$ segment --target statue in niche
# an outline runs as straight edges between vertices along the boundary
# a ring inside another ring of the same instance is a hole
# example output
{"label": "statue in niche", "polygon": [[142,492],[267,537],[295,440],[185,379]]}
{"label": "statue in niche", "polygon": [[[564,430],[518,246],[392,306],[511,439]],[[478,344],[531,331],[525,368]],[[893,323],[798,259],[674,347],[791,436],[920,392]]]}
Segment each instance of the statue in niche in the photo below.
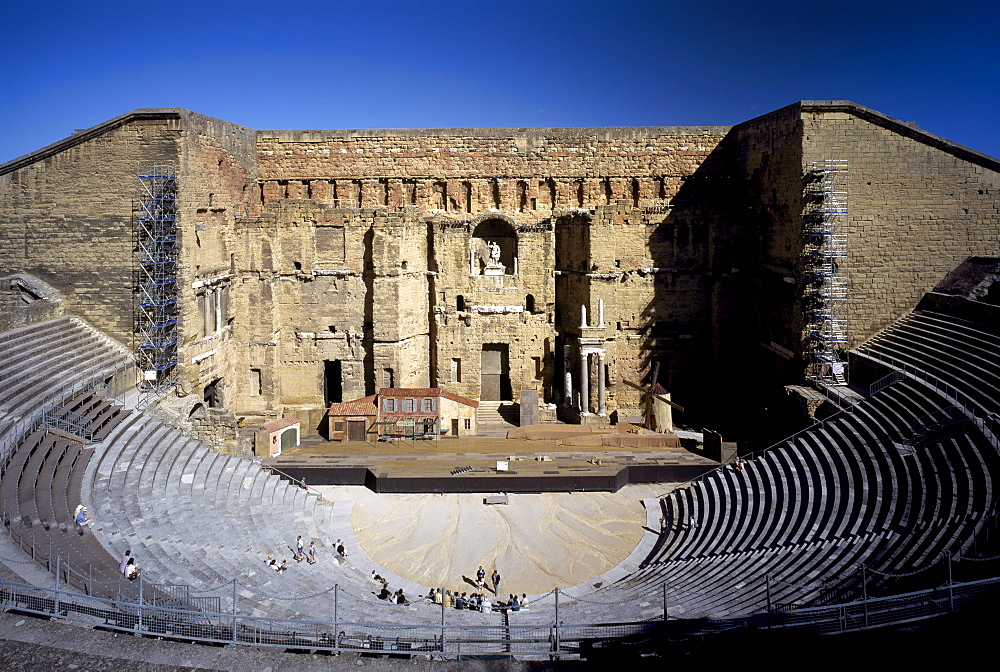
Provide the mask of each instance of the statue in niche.
{"label": "statue in niche", "polygon": [[501,255],[500,247],[497,242],[491,241],[488,243],[490,251],[490,260],[491,264],[495,265],[499,265],[500,253]]}

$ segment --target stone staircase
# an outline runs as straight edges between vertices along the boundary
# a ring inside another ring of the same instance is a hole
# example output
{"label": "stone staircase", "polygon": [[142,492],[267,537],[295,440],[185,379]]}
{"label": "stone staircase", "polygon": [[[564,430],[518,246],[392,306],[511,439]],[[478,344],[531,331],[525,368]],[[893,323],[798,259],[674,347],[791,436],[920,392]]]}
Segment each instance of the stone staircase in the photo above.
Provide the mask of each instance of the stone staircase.
{"label": "stone staircase", "polygon": [[519,404],[509,401],[504,402],[498,401],[480,401],[476,414],[477,436],[492,438],[505,438],[508,430],[519,426]]}

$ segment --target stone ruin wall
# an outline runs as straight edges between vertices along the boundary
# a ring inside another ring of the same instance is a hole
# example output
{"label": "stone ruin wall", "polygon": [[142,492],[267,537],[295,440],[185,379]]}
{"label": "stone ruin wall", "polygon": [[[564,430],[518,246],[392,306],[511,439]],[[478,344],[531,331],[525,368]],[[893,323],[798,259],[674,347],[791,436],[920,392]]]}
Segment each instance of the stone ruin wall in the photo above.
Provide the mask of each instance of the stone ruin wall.
{"label": "stone ruin wall", "polygon": [[27,273],[50,285],[62,296],[65,313],[81,317],[128,347],[132,344],[132,239],[133,205],[136,198],[136,167],[141,164],[178,160],[180,131],[178,120],[159,115],[139,116],[126,122],[122,117],[109,123],[98,133],[79,132],[73,137],[6,164],[0,172],[0,268],[5,273]]}
{"label": "stone ruin wall", "polygon": [[[341,361],[343,399],[359,397],[384,383],[383,372],[391,368],[397,385],[441,385],[472,398],[479,395],[479,355],[483,343],[509,343],[512,390],[537,389],[547,401],[559,397],[564,383],[564,346],[581,337],[602,339],[606,352],[609,408],[635,409],[639,396],[622,381],[647,382],[654,362],[661,362],[661,381],[673,389],[710,376],[722,380],[796,377],[801,334],[803,174],[811,161],[842,157],[851,161],[851,329],[855,344],[906,311],[948,271],[969,255],[998,253],[998,162],[853,104],[804,102],[728,129],[710,128],[350,131],[255,131],[180,110],[136,111],[5,165],[0,178],[0,263],[6,272],[31,273],[59,291],[68,314],[79,315],[128,345],[131,339],[131,237],[136,165],[175,162],[180,168],[181,375],[185,388],[200,395],[211,381],[222,380],[222,402],[236,412],[270,417],[291,409],[315,407],[323,401],[323,361]],[[518,274],[486,278],[468,273],[475,227],[492,217],[516,230]],[[604,301],[605,327],[580,330],[580,306],[594,317]],[[210,325],[206,315],[214,306],[220,317]],[[579,378],[578,361],[569,365],[571,377]]]}
{"label": "stone ruin wall", "polygon": [[456,215],[501,211],[517,219],[546,215],[554,209],[589,208],[623,199],[638,205],[661,202],[674,196],[682,179],[692,173],[728,130],[720,127],[677,128],[372,130],[368,131],[260,131],[259,178],[265,204],[276,198],[307,198],[354,207],[396,207],[410,204],[426,211],[437,210]]}
{"label": "stone ruin wall", "polygon": [[255,181],[256,137],[254,130],[199,115],[183,112],[183,151],[178,171],[178,224],[179,256],[178,277],[179,331],[178,355],[181,391],[199,394],[214,381],[221,380],[219,392],[221,404],[228,407],[239,386],[232,379],[233,362],[243,358],[244,343],[232,333],[238,320],[233,298],[236,277],[239,225],[243,219],[260,211],[259,192]]}
{"label": "stone ruin wall", "polygon": [[1000,161],[923,132],[910,125],[901,125],[872,111],[863,117],[831,104],[819,104],[802,112],[804,165],[827,158],[847,157],[850,162],[849,204],[850,324],[852,347],[859,344],[917,306],[919,299],[970,255],[1000,255]]}
{"label": "stone ruin wall", "polygon": [[[261,131],[259,160],[262,198],[268,208],[282,199],[301,199],[354,207],[413,207],[429,221],[433,252],[430,298],[420,304],[434,315],[431,383],[445,385],[462,395],[480,397],[479,360],[482,343],[508,343],[514,397],[519,389],[538,389],[548,401],[560,388],[553,376],[562,366],[556,328],[569,328],[584,303],[596,315],[588,283],[566,283],[562,316],[574,315],[566,324],[556,325],[555,271],[573,273],[584,269],[564,269],[554,250],[555,229],[576,209],[609,204],[623,209],[616,223],[630,222],[633,207],[667,204],[714,149],[727,130],[718,128],[649,129],[422,130],[418,131]],[[474,226],[493,214],[518,227],[518,274],[493,277],[469,275],[469,257]],[[645,237],[649,224],[641,224],[642,233],[616,243],[613,229],[600,243],[621,251],[598,262],[632,271],[661,263],[651,259]],[[612,325],[620,321],[612,311],[627,313],[626,328],[639,332],[650,313],[649,298],[640,291],[625,292],[605,310]],[[635,378],[632,350],[619,359],[628,375]],[[575,249],[593,249],[584,239],[567,243]],[[691,244],[681,254],[705,256]],[[608,378],[617,382],[623,374],[613,369]],[[459,310],[456,301],[461,296],[468,310]],[[405,322],[389,314],[390,325]],[[529,293],[535,310],[526,309]]]}

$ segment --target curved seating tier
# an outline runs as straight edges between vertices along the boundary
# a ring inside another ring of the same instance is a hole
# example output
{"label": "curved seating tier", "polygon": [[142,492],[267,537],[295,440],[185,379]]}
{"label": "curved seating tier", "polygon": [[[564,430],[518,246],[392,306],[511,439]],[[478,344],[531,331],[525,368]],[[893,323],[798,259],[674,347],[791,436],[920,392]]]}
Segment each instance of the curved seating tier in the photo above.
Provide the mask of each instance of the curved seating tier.
{"label": "curved seating tier", "polygon": [[[616,604],[650,598],[659,588],[671,614],[686,617],[753,612],[769,606],[805,604],[860,589],[859,564],[875,571],[868,578],[869,592],[890,584],[889,574],[901,575],[930,566],[947,554],[967,551],[988,512],[996,509],[992,477],[1000,471],[998,449],[983,432],[951,411],[948,421],[934,426],[942,431],[920,432],[921,424],[929,424],[953,403],[917,376],[891,385],[872,398],[838,414],[750,461],[742,468],[720,470],[664,498],[663,509],[671,530],[662,535],[642,569],[597,591],[592,597]],[[1000,328],[926,311],[909,315],[858,350],[883,361],[903,362],[913,371],[922,371],[958,390],[978,405],[978,416],[1000,412]]]}
{"label": "curved seating tier", "polygon": [[108,378],[131,361],[129,353],[119,345],[77,318],[63,317],[0,334],[0,403],[0,440],[6,430],[39,409],[39,404],[84,381]]}
{"label": "curved seating tier", "polygon": [[995,327],[932,311],[920,311],[906,316],[858,349],[859,353],[887,356],[903,362],[915,369],[923,371],[949,384],[967,396],[987,414],[1000,412],[1000,329]]}
{"label": "curved seating tier", "polygon": [[869,591],[887,583],[880,573],[904,573],[925,567],[941,559],[946,552],[959,553],[967,548],[993,501],[992,476],[1000,470],[996,451],[979,431],[969,431],[920,445],[911,445],[913,420],[949,405],[946,399],[917,383],[902,382],[747,462],[741,469],[725,468],[668,495],[662,502],[670,528],[642,569],[591,594],[592,599],[617,605],[663,595],[671,615],[679,617],[719,616],[759,611],[775,605],[804,605],[849,588],[860,589],[860,564],[877,571],[869,581]]}
{"label": "curved seating tier", "polygon": [[[109,379],[129,361],[124,349],[76,318],[60,318],[0,335],[0,441],[10,441],[0,485],[3,519],[13,536],[26,551],[33,548],[36,559],[54,560],[57,555],[62,562],[62,579],[77,587],[110,598],[117,590],[106,579],[116,575],[117,563],[90,534],[79,534],[74,525],[74,510],[81,502],[80,489],[82,473],[93,453],[93,445],[87,445],[83,436],[99,441],[111,435],[130,412],[94,390],[70,391],[83,382]],[[50,422],[22,437],[17,434],[24,426],[17,421],[35,416],[45,410]]]}
{"label": "curved seating tier", "polygon": [[[339,508],[266,470],[251,458],[221,453],[158,419],[140,413],[111,441],[87,471],[85,492],[89,492],[95,533],[114,557],[130,549],[147,578],[158,582],[190,585],[193,592],[220,595],[226,608],[232,609],[232,580],[238,580],[237,608],[243,613],[275,617],[302,617],[333,620],[333,584],[340,584],[339,617],[343,620],[438,623],[441,613],[415,604],[409,609],[379,601],[374,595],[377,585],[366,578],[373,567],[389,580],[391,588],[402,588],[411,600],[430,590],[402,579],[373,564],[360,549],[351,548],[347,559],[336,557],[333,547],[337,538],[350,542],[349,527],[337,522],[344,517]],[[301,534],[306,544],[315,540],[318,550],[317,564],[293,562],[295,538]],[[266,565],[268,555],[289,560],[290,570],[279,575]]]}
{"label": "curved seating tier", "polygon": [[[972,423],[956,423],[951,431],[928,436],[914,433],[924,419],[951,405],[947,397],[909,376],[736,468],[719,469],[660,500],[669,528],[643,547],[653,549],[640,568],[597,585],[581,584],[566,591],[561,613],[568,622],[639,620],[661,616],[664,603],[669,615],[686,618],[750,613],[776,606],[794,607],[850,595],[861,588],[860,564],[869,568],[869,591],[888,585],[887,575],[918,570],[967,548],[996,504],[991,482],[1000,468],[996,445]],[[332,505],[264,469],[254,460],[219,452],[153,416],[135,412],[113,429],[103,430],[109,411],[84,395],[67,401],[74,416],[90,418],[108,439],[95,451],[54,433],[35,432],[18,449],[0,486],[0,497],[16,524],[82,542],[70,552],[77,561],[117,576],[117,558],[129,548],[151,581],[181,584],[222,598],[223,608],[233,608],[232,581],[237,580],[236,608],[247,614],[333,620],[333,584],[340,585],[339,616],[343,620],[434,624],[441,618],[438,610],[417,605],[407,609],[378,601],[367,575],[374,567],[413,599],[427,591],[376,566],[356,545],[350,525],[350,504]],[[892,357],[956,387],[988,413],[1000,411],[1000,335],[996,330],[935,313],[912,314],[860,350]],[[0,396],[0,411],[16,418],[30,407],[30,399],[53,391],[53,372],[69,367],[81,380],[85,349],[103,347],[88,329],[64,319],[0,338],[0,353],[28,353]],[[91,506],[95,535],[66,535],[66,517],[79,496]],[[314,565],[291,562],[295,536],[318,544],[320,560]],[[291,570],[278,575],[264,564],[268,555],[289,558]],[[352,553],[347,562],[332,551],[335,538],[344,539]],[[548,622],[545,608],[518,617],[523,622]],[[457,612],[454,618],[482,624],[485,615]],[[35,351],[33,337],[39,335],[48,347]],[[93,554],[94,540],[104,545],[100,558]]]}

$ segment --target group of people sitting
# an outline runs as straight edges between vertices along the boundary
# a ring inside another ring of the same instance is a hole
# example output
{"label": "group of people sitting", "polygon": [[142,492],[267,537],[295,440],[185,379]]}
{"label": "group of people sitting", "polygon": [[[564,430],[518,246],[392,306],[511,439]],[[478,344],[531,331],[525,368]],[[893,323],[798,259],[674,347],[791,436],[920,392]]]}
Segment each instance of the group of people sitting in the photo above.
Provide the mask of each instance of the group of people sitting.
{"label": "group of people sitting", "polygon": [[519,597],[513,594],[509,595],[508,601],[498,599],[493,603],[487,594],[479,593],[468,594],[436,589],[432,588],[427,597],[432,603],[442,605],[447,609],[453,608],[462,610],[464,609],[491,613],[494,609],[503,611],[504,610],[519,611],[527,606],[527,597],[525,593]]}
{"label": "group of people sitting", "polygon": [[377,594],[378,598],[392,603],[406,606],[410,604],[402,589],[399,589],[394,592],[389,588],[387,579],[378,574],[376,570],[372,569],[369,578],[375,582],[381,584],[381,590]]}
{"label": "group of people sitting", "polygon": [[381,591],[378,594],[379,599],[389,601],[387,602],[408,606],[410,603],[404,594],[401,588],[394,592],[392,592],[387,583],[383,583]]}
{"label": "group of people sitting", "polygon": [[140,574],[140,570],[134,559],[131,555],[131,550],[126,550],[120,561],[119,570],[121,574],[130,580],[134,580],[138,578]]}
{"label": "group of people sitting", "polygon": [[289,569],[289,566],[286,559],[282,558],[280,562],[272,555],[268,555],[266,563],[269,567],[279,574],[283,573]]}

